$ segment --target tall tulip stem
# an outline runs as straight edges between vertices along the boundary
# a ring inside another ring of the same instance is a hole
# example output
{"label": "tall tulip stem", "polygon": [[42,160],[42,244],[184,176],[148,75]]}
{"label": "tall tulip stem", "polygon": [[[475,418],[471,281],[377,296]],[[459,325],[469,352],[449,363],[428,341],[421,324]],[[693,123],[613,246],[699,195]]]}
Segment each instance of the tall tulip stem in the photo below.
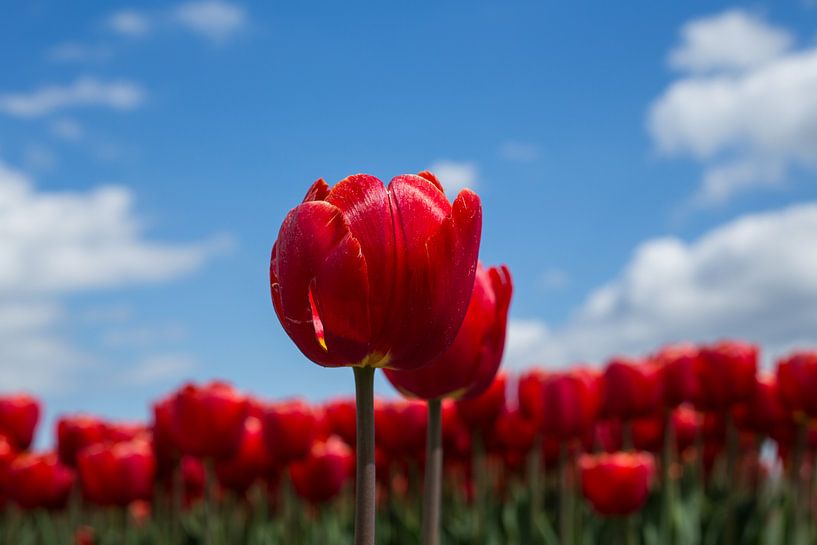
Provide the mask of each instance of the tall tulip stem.
{"label": "tall tulip stem", "polygon": [[560,517],[561,545],[573,545],[573,526],[574,522],[573,513],[573,480],[570,474],[571,468],[569,446],[566,441],[563,440],[560,447],[560,471],[561,475],[560,484]]}
{"label": "tall tulip stem", "polygon": [[661,490],[662,510],[660,532],[662,544],[671,545],[674,541],[674,531],[672,519],[673,515],[674,489],[674,482],[670,475],[670,468],[674,461],[675,447],[675,436],[672,418],[670,409],[665,408],[663,414],[663,428],[664,432],[661,465]]}
{"label": "tall tulip stem", "polygon": [[726,411],[726,445],[727,453],[726,472],[723,483],[726,493],[726,523],[723,543],[726,545],[732,545],[736,543],[737,525],[735,509],[736,497],[735,486],[737,482],[736,477],[739,442],[738,431],[732,415],[731,411]]}
{"label": "tall tulip stem", "polygon": [[375,495],[376,491],[374,421],[374,377],[375,369],[371,367],[354,367],[356,393],[356,477],[355,500],[355,545],[375,545]]}
{"label": "tall tulip stem", "polygon": [[440,519],[441,503],[443,454],[441,424],[441,402],[439,398],[428,401],[428,419],[426,449],[426,460],[423,499],[422,540],[423,545],[438,545],[440,537]]}

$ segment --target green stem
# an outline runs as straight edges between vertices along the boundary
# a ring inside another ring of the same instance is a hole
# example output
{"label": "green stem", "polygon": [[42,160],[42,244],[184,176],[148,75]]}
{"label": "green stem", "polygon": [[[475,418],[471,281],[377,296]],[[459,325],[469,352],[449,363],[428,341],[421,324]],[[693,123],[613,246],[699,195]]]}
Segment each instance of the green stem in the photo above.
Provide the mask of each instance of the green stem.
{"label": "green stem", "polygon": [[375,545],[375,495],[376,491],[374,421],[374,377],[375,369],[371,367],[354,367],[356,394],[356,406],[357,410],[356,423],[357,428],[356,437],[356,465],[355,512],[355,545]]}
{"label": "green stem", "polygon": [[441,402],[439,398],[428,401],[428,419],[426,449],[426,460],[423,498],[422,541],[423,545],[438,545],[440,538],[440,522],[441,500],[443,455],[441,424]]}
{"label": "green stem", "polygon": [[487,513],[487,487],[486,483],[487,469],[485,466],[485,453],[483,441],[479,428],[473,432],[472,445],[473,452],[472,469],[472,475],[474,490],[474,511],[476,515],[474,518],[474,539],[478,541],[483,538],[483,531],[484,523]]}
{"label": "green stem", "polygon": [[561,545],[573,545],[573,497],[570,458],[568,445],[566,441],[562,441],[560,448],[560,521]]}
{"label": "green stem", "polygon": [[737,529],[735,508],[736,498],[736,474],[739,443],[738,431],[733,418],[731,411],[727,411],[725,417],[726,423],[726,441],[727,457],[726,472],[723,484],[725,493],[725,500],[726,520],[724,532],[724,545],[731,545],[735,544]]}
{"label": "green stem", "polygon": [[661,543],[667,545],[674,543],[674,531],[672,521],[674,494],[674,483],[670,476],[670,467],[674,461],[675,447],[675,437],[671,415],[671,410],[665,407],[663,415],[663,428],[664,432],[661,465],[661,493],[662,505],[661,530],[660,534],[661,538]]}
{"label": "green stem", "polygon": [[543,493],[542,488],[542,438],[541,434],[537,434],[532,448],[528,455],[527,466],[527,473],[529,482],[530,498],[530,506],[529,518],[531,535],[534,535],[536,528],[536,524],[542,510],[542,497]]}
{"label": "green stem", "polygon": [[629,419],[623,419],[622,422],[622,451],[629,451],[633,450],[632,427],[632,421]]}
{"label": "green stem", "polygon": [[215,505],[216,501],[216,480],[214,460],[208,457],[204,459],[205,483],[205,524],[206,532],[205,543],[208,545],[213,545],[218,542],[217,537],[217,521]]}
{"label": "green stem", "polygon": [[[624,537],[624,543],[627,545],[639,545],[637,530],[637,523],[635,515],[628,515],[622,519],[623,527]],[[660,543],[664,545],[664,541]]]}

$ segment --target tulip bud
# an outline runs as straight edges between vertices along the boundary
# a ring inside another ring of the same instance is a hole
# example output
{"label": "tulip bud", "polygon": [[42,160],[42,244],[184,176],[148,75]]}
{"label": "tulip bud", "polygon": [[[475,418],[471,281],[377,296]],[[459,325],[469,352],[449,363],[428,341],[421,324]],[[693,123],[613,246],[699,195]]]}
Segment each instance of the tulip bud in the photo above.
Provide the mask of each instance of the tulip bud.
{"label": "tulip bud", "polygon": [[632,514],[640,510],[647,500],[651,483],[655,472],[653,457],[647,453],[638,452],[626,453],[621,452],[613,454],[582,455],[579,462],[582,492],[598,514],[605,516],[622,516]]}

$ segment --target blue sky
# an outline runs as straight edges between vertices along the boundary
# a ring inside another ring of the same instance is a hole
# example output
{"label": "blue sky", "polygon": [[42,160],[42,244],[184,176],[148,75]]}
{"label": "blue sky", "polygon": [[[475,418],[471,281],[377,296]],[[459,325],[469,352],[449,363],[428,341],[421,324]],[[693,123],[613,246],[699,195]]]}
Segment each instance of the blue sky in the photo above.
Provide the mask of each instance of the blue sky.
{"label": "blue sky", "polygon": [[315,399],[353,391],[350,371],[321,369],[303,359],[279,327],[268,298],[268,253],[283,217],[317,177],[334,182],[353,172],[368,172],[385,179],[435,166],[450,188],[473,185],[484,201],[483,261],[509,263],[516,284],[507,365],[517,369],[534,362],[555,367],[582,360],[596,363],[615,352],[643,353],[666,341],[740,335],[762,342],[770,355],[817,341],[817,287],[808,250],[817,245],[817,184],[817,66],[817,7],[807,2],[737,4],[716,2],[454,3],[412,5],[303,5],[203,0],[186,3],[25,3],[4,8],[0,33],[0,206],[0,307],[0,376],[9,389],[27,389],[44,397],[50,413],[83,410],[118,417],[143,417],[148,401],[188,378],[224,377],[264,397],[302,395]]}

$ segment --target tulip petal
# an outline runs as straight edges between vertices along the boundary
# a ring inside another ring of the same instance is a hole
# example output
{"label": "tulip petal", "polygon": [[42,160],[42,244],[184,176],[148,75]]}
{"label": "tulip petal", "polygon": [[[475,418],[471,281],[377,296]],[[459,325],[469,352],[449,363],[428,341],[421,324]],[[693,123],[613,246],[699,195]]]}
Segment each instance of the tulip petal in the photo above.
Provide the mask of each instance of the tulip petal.
{"label": "tulip petal", "polygon": [[400,315],[392,317],[392,328],[388,336],[391,349],[389,368],[412,369],[424,365],[451,345],[464,318],[473,287],[481,228],[481,205],[476,194],[467,190],[462,191],[452,206],[434,183],[420,176],[404,175],[393,179],[389,185],[398,249],[395,289]]}
{"label": "tulip petal", "polygon": [[339,208],[348,223],[351,234],[359,243],[367,267],[370,321],[370,326],[375,336],[385,326],[388,310],[392,302],[393,288],[395,273],[395,237],[389,196],[382,182],[376,177],[363,174],[358,174],[345,178],[333,187],[325,200]]}
{"label": "tulip petal", "polygon": [[[286,332],[307,357],[323,366],[341,366],[359,362],[361,349],[356,346],[349,354],[342,351],[346,344],[342,339],[349,334],[351,329],[362,322],[360,306],[366,307],[366,292],[365,265],[357,243],[351,237],[348,224],[339,208],[325,201],[310,201],[301,204],[290,212],[283,223],[271,256],[270,277],[273,304]],[[313,317],[313,307],[310,301],[310,288],[314,289],[315,302],[327,342],[335,341],[342,345],[327,351],[319,341]],[[338,313],[340,299],[355,303],[355,309],[347,309],[353,319],[348,323],[344,323],[343,312]],[[344,294],[326,295],[332,285],[343,285],[356,295],[348,297]],[[331,280],[332,273],[339,275],[339,280]],[[338,327],[338,333],[329,330]]]}

